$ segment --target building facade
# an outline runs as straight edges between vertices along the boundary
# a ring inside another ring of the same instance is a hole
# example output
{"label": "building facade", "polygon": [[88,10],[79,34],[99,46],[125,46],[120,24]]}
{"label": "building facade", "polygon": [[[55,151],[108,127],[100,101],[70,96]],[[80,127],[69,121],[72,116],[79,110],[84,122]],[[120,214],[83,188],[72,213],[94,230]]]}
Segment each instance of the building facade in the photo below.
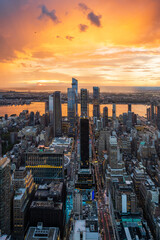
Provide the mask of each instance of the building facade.
{"label": "building facade", "polygon": [[68,113],[69,129],[69,135],[73,136],[75,133],[76,116],[76,94],[74,89],[72,88],[68,88]]}
{"label": "building facade", "polygon": [[81,89],[81,117],[88,117],[88,93],[87,89]]}
{"label": "building facade", "polygon": [[56,91],[55,93],[54,91],[53,98],[53,125],[54,137],[61,137],[62,135],[62,118],[61,103],[61,95],[60,91]]}
{"label": "building facade", "polygon": [[11,184],[10,163],[10,159],[6,158],[1,158],[0,161],[0,229],[2,233],[3,234],[5,234],[9,235],[10,233],[11,212]]}
{"label": "building facade", "polygon": [[93,117],[96,117],[98,120],[100,117],[100,91],[99,87],[93,87]]}

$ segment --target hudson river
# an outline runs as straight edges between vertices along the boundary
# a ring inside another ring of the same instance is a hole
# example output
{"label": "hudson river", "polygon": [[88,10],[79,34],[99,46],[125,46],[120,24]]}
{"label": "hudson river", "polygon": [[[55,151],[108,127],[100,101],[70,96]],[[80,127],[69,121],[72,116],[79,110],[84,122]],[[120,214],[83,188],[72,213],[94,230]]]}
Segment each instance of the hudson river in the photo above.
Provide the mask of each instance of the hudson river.
{"label": "hudson river", "polygon": [[[29,112],[33,111],[34,112],[39,111],[41,115],[45,113],[45,103],[43,102],[33,102],[29,105],[25,105],[11,106],[0,106],[0,116],[4,116],[6,113],[9,116],[13,114],[19,115],[23,110],[28,110]],[[132,111],[137,114],[141,116],[145,116],[146,114],[147,105],[137,104],[132,104]],[[116,104],[116,115],[118,116],[123,113],[128,111],[128,105],[126,104]],[[106,105],[108,108],[109,112],[109,116],[112,116],[112,104],[101,104],[100,107],[101,114],[103,113],[103,109]],[[63,116],[67,116],[67,103],[63,103],[65,104],[62,104],[62,114]],[[90,117],[93,116],[93,105],[91,104],[89,104],[89,113]],[[78,104],[78,108],[79,114],[80,116],[80,104]]]}

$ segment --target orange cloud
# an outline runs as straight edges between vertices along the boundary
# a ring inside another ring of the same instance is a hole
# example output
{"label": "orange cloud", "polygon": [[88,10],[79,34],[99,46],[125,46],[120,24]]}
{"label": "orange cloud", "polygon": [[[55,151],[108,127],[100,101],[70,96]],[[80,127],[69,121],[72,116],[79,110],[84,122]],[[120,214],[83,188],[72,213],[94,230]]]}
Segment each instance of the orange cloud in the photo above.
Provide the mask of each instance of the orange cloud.
{"label": "orange cloud", "polygon": [[[155,86],[159,84],[159,63],[160,51],[159,47],[160,39],[160,31],[159,27],[160,19],[159,12],[160,8],[160,4],[159,0],[123,0],[119,1],[115,0],[88,0],[82,1],[72,0],[68,1],[62,0],[56,1],[46,0],[44,5],[43,0],[0,1],[0,82],[3,83],[3,88],[9,88],[25,86],[27,88],[38,87],[42,80],[47,81],[42,85],[57,86],[63,89],[69,84],[70,80],[73,75],[79,79],[80,85],[89,87],[98,81],[101,86],[112,85],[128,85],[132,86],[139,85],[150,85]],[[59,80],[62,84],[55,82]]]}

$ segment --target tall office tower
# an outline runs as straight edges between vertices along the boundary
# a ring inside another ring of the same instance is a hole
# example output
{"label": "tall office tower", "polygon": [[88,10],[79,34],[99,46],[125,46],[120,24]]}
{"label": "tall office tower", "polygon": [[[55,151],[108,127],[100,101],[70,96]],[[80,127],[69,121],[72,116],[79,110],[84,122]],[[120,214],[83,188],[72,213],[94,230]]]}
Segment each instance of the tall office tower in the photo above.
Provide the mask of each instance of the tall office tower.
{"label": "tall office tower", "polygon": [[108,125],[108,107],[104,107],[103,110],[103,128],[107,127]]}
{"label": "tall office tower", "polygon": [[89,119],[85,118],[86,119],[82,118],[80,120],[80,151],[81,169],[88,169],[89,167]]}
{"label": "tall office tower", "polygon": [[156,121],[158,130],[160,130],[160,105],[158,105],[157,108],[157,114]]}
{"label": "tall office tower", "polygon": [[49,113],[50,119],[50,123],[53,123],[53,94],[51,95],[49,95]]}
{"label": "tall office tower", "polygon": [[155,109],[153,108],[155,107],[153,101],[151,104],[151,120],[154,120]]}
{"label": "tall office tower", "polygon": [[34,112],[31,112],[30,115],[30,125],[33,126],[35,125],[35,121]]}
{"label": "tall office tower", "polygon": [[130,102],[128,105],[128,112],[131,112],[132,108],[132,106]]}
{"label": "tall office tower", "polygon": [[8,235],[10,234],[11,208],[11,188],[10,190],[11,185],[11,181],[10,166],[10,159],[6,158],[1,158],[0,161],[0,229],[3,234],[7,234]]}
{"label": "tall office tower", "polygon": [[123,113],[123,125],[126,125],[128,118],[128,114],[127,113]]}
{"label": "tall office tower", "polygon": [[53,123],[54,133],[54,137],[61,137],[62,135],[62,118],[61,103],[61,95],[60,91],[55,91],[53,95],[53,107],[54,105],[53,112]]}
{"label": "tall office tower", "polygon": [[75,129],[76,113],[76,94],[74,89],[72,88],[68,88],[68,120],[70,125],[69,126],[69,135],[74,135],[75,133]]}
{"label": "tall office tower", "polygon": [[133,115],[134,113],[129,111],[128,113],[128,117],[127,126],[130,128],[132,128],[133,122]]}
{"label": "tall office tower", "polygon": [[48,113],[49,113],[49,103],[48,99],[45,103],[45,114]]}
{"label": "tall office tower", "polygon": [[77,80],[74,78],[72,78],[72,89],[74,89],[76,94],[76,102],[75,100],[76,108],[76,116],[78,116],[78,80]]}
{"label": "tall office tower", "polygon": [[151,119],[151,108],[147,108],[147,120],[150,121]]}
{"label": "tall office tower", "polygon": [[115,120],[116,120],[116,104],[113,104],[112,113],[112,119]]}
{"label": "tall office tower", "polygon": [[109,164],[112,169],[116,169],[117,168],[118,156],[117,140],[118,139],[114,136],[110,136],[109,143]]}
{"label": "tall office tower", "polygon": [[99,106],[100,102],[100,91],[99,87],[93,87],[93,117],[97,117],[98,120],[100,117],[100,104]]}
{"label": "tall office tower", "polygon": [[81,89],[81,117],[88,117],[88,93],[87,89]]}

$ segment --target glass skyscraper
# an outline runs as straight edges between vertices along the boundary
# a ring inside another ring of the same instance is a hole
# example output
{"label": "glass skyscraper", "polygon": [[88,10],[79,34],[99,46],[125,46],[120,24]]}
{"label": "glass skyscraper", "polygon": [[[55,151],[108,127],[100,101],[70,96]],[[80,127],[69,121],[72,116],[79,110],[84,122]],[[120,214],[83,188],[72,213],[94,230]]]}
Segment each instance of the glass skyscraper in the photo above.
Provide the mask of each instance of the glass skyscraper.
{"label": "glass skyscraper", "polygon": [[49,95],[49,111],[50,123],[53,123],[53,94],[51,95]]}
{"label": "glass skyscraper", "polygon": [[104,107],[103,110],[103,126],[104,128],[108,126],[108,107]]}
{"label": "glass skyscraper", "polygon": [[78,80],[77,80],[74,78],[72,78],[72,89],[74,89],[76,96],[75,100],[76,108],[76,116],[78,116]]}
{"label": "glass skyscraper", "polygon": [[100,102],[100,91],[99,87],[93,87],[93,117],[97,117],[98,120],[100,117],[100,104],[99,106]]}
{"label": "glass skyscraper", "polygon": [[70,125],[69,126],[69,135],[73,135],[75,134],[75,130],[76,114],[76,93],[74,89],[72,88],[68,88],[68,120]]}
{"label": "glass skyscraper", "polygon": [[80,121],[80,161],[81,163],[80,168],[83,169],[88,169],[89,167],[89,119],[85,118],[81,118]]}

